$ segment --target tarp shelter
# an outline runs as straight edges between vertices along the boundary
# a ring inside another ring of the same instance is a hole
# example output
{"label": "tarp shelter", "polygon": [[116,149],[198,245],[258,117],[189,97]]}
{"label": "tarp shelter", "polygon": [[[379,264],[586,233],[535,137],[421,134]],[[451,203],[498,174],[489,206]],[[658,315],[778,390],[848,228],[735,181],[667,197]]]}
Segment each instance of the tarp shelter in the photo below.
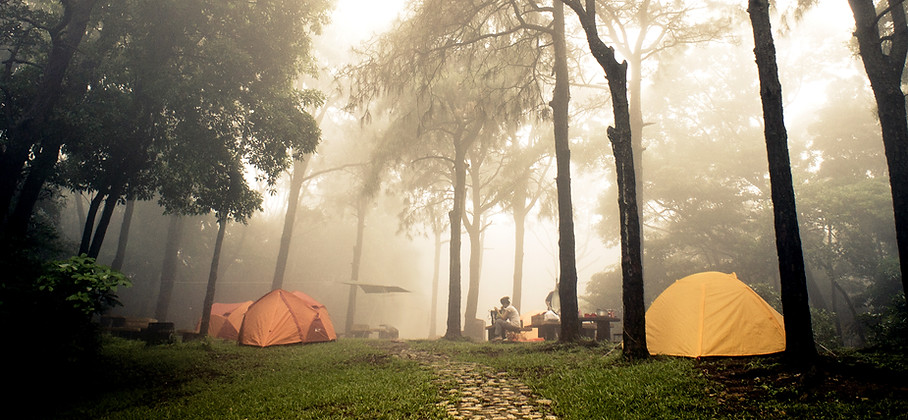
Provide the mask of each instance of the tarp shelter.
{"label": "tarp shelter", "polygon": [[255,301],[246,311],[239,334],[239,344],[262,347],[277,345],[334,341],[337,337],[326,307],[304,293],[296,291],[292,292],[277,288]]}
{"label": "tarp shelter", "polygon": [[785,336],[782,316],[733,273],[703,272],[677,280],[656,298],[646,313],[646,334],[648,351],[653,354],[695,357],[714,356],[736,356],[770,354],[785,351]]}
{"label": "tarp shelter", "polygon": [[346,284],[360,287],[366,294],[385,293],[409,293],[409,291],[401,287],[397,286],[380,285],[374,284],[369,284],[350,282],[343,282]]}
{"label": "tarp shelter", "polygon": [[208,333],[209,336],[230,340],[237,340],[239,331],[246,311],[253,301],[249,301],[234,303],[214,303],[211,309]]}

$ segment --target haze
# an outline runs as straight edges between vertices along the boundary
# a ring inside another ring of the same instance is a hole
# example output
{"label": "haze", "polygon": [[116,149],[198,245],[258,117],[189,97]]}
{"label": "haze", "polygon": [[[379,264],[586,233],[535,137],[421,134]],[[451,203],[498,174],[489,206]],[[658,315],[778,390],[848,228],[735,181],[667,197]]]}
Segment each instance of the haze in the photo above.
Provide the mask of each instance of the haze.
{"label": "haze", "polygon": [[[642,106],[644,122],[645,213],[646,293],[648,303],[673,280],[700,271],[732,271],[767,297],[779,286],[771,227],[766,210],[769,198],[759,93],[748,19],[731,14],[731,30],[714,39],[668,49],[646,60],[642,73]],[[844,213],[843,208],[825,208],[824,193],[814,189],[833,178],[839,186],[854,177],[839,166],[858,161],[869,181],[884,179],[885,163],[871,92],[851,38],[854,25],[847,2],[822,2],[797,20],[786,3],[780,4],[774,22],[795,182],[807,248],[818,229],[816,212]],[[305,171],[313,177],[304,183],[282,288],[303,291],[326,305],[340,333],[346,322],[357,224],[356,195],[363,182],[362,165],[374,157],[380,140],[394,125],[376,110],[370,123],[362,124],[363,111],[347,109],[346,96],[330,97],[320,124],[323,139]],[[435,326],[430,325],[435,258],[435,236],[424,220],[405,227],[402,221],[407,193],[418,190],[408,176],[425,162],[410,155],[380,178],[381,186],[368,202],[359,279],[361,283],[402,287],[408,293],[358,293],[354,323],[398,328],[401,338],[422,338],[444,334],[446,312],[449,232],[443,230]],[[570,131],[573,162],[572,182],[580,307],[583,313],[604,309],[621,310],[614,159],[604,131],[612,119],[605,81],[589,52],[572,12],[567,13],[569,40],[577,77],[573,80]],[[216,302],[253,301],[271,289],[291,180],[287,171],[272,189],[256,184],[265,194],[264,207],[244,224],[229,224],[219,269]],[[351,49],[369,51],[380,34],[400,28],[399,14],[406,1],[339,0],[330,23],[315,41],[314,54],[322,68],[318,77],[301,77],[299,86],[331,92],[333,78],[346,65],[357,65],[365,58]],[[544,299],[559,277],[557,217],[554,210],[554,146],[547,146],[533,165],[532,178],[550,186],[527,217],[520,312],[526,314],[545,311]],[[169,218],[153,200],[137,204],[124,269],[135,285],[118,293],[122,304],[112,314],[146,318],[154,316]],[[193,330],[200,318],[217,227],[212,216],[188,216],[168,317],[180,330]],[[513,290],[516,224],[508,207],[499,202],[486,213],[477,317],[488,322],[488,311]],[[503,181],[493,179],[495,158],[503,162],[513,144],[551,142],[551,120],[526,120],[490,153],[484,175],[501,190]],[[88,194],[69,197],[60,222],[66,237],[78,243],[84,225],[75,200],[91,200]],[[852,224],[887,238],[893,234],[892,221],[869,214],[855,214]],[[114,257],[122,210],[114,218],[98,260],[107,265]],[[470,237],[463,233],[462,292],[465,297],[469,286]],[[820,278],[826,271],[820,259],[808,259],[808,269]],[[885,194],[868,198],[871,206],[892,206]],[[828,286],[818,288],[814,299],[830,299]],[[551,100],[551,86],[544,86],[541,100]],[[467,212],[473,208],[468,191]]]}

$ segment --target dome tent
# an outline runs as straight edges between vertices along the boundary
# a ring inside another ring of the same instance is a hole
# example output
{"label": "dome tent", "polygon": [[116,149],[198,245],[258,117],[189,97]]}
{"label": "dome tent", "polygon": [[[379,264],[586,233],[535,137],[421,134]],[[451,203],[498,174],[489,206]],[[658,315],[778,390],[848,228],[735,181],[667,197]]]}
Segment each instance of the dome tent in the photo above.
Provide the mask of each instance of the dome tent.
{"label": "dome tent", "polygon": [[713,356],[736,356],[770,354],[785,351],[785,336],[783,317],[733,273],[704,272],[691,275],[676,281],[656,298],[646,313],[646,328],[647,344],[650,354],[696,357]]}
{"label": "dome tent", "polygon": [[244,301],[246,302],[228,303],[214,303],[211,309],[208,335],[211,336],[228,340],[237,340],[239,331],[246,311],[253,301]]}
{"label": "dome tent", "polygon": [[289,292],[279,288],[266,294],[250,305],[245,314],[239,333],[238,344],[262,347],[276,345],[333,341],[338,339],[326,307],[302,292]]}

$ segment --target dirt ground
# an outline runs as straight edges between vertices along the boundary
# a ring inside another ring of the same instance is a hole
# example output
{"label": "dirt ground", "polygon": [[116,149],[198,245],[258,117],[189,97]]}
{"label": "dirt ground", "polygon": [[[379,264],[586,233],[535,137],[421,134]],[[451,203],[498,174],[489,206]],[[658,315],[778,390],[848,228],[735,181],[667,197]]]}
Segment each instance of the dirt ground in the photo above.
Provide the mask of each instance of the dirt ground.
{"label": "dirt ground", "polygon": [[815,368],[806,370],[787,366],[778,355],[759,358],[703,358],[696,363],[706,377],[721,385],[712,391],[717,399],[728,412],[762,414],[761,405],[775,401],[795,400],[806,403],[811,403],[880,400],[887,398],[904,401],[908,400],[908,372],[901,367],[885,368],[847,358],[822,357]]}

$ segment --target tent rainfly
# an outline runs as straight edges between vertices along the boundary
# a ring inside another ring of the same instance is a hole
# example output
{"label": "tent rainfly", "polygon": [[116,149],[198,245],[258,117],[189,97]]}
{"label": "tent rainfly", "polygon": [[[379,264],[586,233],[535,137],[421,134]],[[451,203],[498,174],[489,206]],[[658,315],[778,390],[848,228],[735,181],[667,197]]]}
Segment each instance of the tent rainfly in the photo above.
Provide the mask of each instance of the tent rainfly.
{"label": "tent rainfly", "polygon": [[762,355],[785,351],[785,337],[783,317],[749,287],[738,279],[735,273],[704,272],[691,275],[676,281],[656,298],[646,313],[646,332],[647,344],[650,354],[657,354],[693,357]]}
{"label": "tent rainfly", "polygon": [[262,347],[277,345],[334,341],[337,337],[326,307],[304,293],[296,291],[292,292],[280,289],[276,289],[260,298],[247,308],[239,333],[238,344]]}
{"label": "tent rainfly", "polygon": [[239,331],[246,311],[253,301],[246,301],[235,303],[214,303],[211,308],[210,321],[208,335],[211,336],[228,340],[237,340]]}

